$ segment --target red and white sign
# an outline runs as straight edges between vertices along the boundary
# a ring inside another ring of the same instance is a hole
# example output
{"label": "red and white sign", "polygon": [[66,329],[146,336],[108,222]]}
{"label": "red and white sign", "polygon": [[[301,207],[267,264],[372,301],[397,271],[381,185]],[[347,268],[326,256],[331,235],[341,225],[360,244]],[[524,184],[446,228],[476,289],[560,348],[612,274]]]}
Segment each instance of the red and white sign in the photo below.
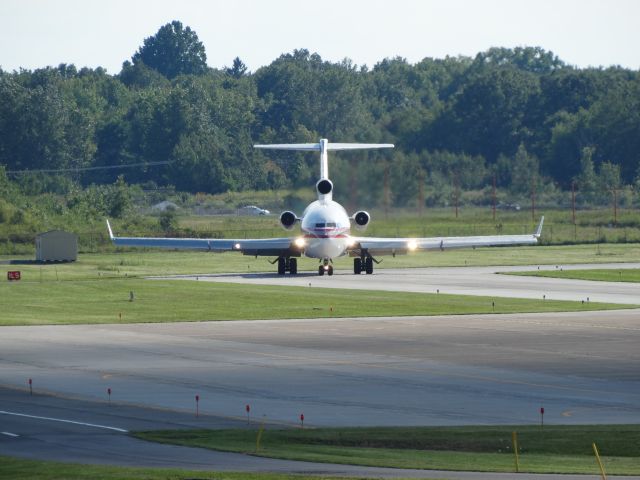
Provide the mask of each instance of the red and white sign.
{"label": "red and white sign", "polygon": [[7,277],[8,281],[16,281],[21,279],[21,272],[19,271],[8,271],[7,273]]}

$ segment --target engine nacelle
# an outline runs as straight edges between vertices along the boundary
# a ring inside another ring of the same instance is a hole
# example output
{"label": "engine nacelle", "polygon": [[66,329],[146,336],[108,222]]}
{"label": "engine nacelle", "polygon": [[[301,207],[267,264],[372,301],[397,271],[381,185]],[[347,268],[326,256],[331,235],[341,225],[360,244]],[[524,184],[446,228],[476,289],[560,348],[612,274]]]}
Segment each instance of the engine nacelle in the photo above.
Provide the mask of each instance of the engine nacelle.
{"label": "engine nacelle", "polygon": [[293,212],[289,211],[284,211],[280,216],[280,222],[283,228],[287,230],[291,230],[299,219],[298,218]]}
{"label": "engine nacelle", "polygon": [[371,218],[369,213],[365,211],[359,211],[354,214],[352,218],[355,224],[355,228],[359,230],[365,230],[369,223]]}
{"label": "engine nacelle", "polygon": [[318,181],[316,185],[316,189],[319,194],[326,195],[332,192],[333,188],[333,185],[331,181],[327,179],[323,179]]}

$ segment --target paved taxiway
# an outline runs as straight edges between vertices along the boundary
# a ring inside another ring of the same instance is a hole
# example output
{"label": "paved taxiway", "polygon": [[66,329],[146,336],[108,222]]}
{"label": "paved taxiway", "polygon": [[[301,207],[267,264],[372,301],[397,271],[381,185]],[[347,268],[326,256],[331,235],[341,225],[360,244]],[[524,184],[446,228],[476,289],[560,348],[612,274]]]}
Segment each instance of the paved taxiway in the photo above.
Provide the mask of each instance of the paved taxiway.
{"label": "paved taxiway", "polygon": [[[103,403],[38,394],[28,397],[23,392],[0,387],[3,408],[37,411],[47,418],[33,418],[0,413],[0,423],[5,431],[0,432],[0,454],[30,459],[59,460],[78,463],[129,466],[167,467],[194,470],[265,472],[342,476],[355,476],[371,478],[435,478],[469,480],[511,479],[513,474],[408,470],[288,461],[144,442],[114,429],[183,428],[209,428],[244,427],[244,422],[204,415],[196,419],[191,415],[140,407],[117,405],[106,407]],[[578,480],[599,479],[597,475],[561,475],[562,480]],[[530,474],[518,474],[524,480],[548,480],[555,476]],[[100,424],[87,425],[80,422],[82,417]],[[68,423],[64,416],[75,416],[75,423]],[[616,478],[634,480],[640,477],[616,477]],[[120,427],[107,426],[116,424]]]}
{"label": "paved taxiway", "polygon": [[633,283],[611,282],[591,282],[578,280],[506,275],[497,275],[496,272],[505,272],[561,269],[565,270],[588,269],[611,269],[640,268],[640,263],[612,263],[610,264],[589,264],[562,266],[499,266],[477,267],[445,267],[398,269],[377,269],[374,275],[366,275],[357,276],[347,271],[338,271],[332,276],[318,276],[316,272],[301,273],[295,276],[259,273],[198,275],[163,277],[178,279],[256,284],[309,286],[322,288],[361,289],[429,293],[447,293],[452,294],[541,299],[544,295],[547,299],[579,301],[585,300],[626,304],[640,304],[640,285]]}
{"label": "paved taxiway", "polygon": [[[124,429],[243,426],[244,405],[250,403],[254,418],[293,424],[303,412],[309,425],[429,425],[537,423],[539,406],[544,405],[547,423],[636,423],[640,417],[640,310],[577,313],[344,319],[121,325],[3,327],[0,339],[0,383],[13,388],[0,390],[0,411],[67,420]],[[1,431],[19,436],[0,434],[0,451],[6,454],[71,461],[234,470],[346,473],[364,475],[437,476],[434,472],[372,471],[368,469],[274,461],[150,444],[129,438],[119,431],[0,413]],[[331,281],[344,279],[363,289],[374,282],[394,288],[399,280],[396,273],[380,270],[373,276],[334,275]],[[52,392],[55,396],[27,396],[25,379],[33,377],[35,392]],[[202,417],[193,418],[194,395],[199,394]],[[112,388],[112,406],[106,406],[106,388]],[[553,291],[554,279],[534,279],[549,283],[546,288]],[[445,473],[447,478],[467,478],[465,474]],[[326,279],[300,276],[305,281],[315,283]],[[599,282],[588,287],[603,292]]]}

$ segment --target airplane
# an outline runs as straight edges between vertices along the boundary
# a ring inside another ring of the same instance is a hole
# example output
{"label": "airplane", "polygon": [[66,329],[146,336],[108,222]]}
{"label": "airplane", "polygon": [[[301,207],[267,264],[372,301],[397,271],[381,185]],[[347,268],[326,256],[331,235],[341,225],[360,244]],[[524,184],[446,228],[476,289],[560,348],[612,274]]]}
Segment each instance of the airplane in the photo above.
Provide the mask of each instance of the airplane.
{"label": "airplane", "polygon": [[236,251],[246,255],[276,257],[272,264],[277,263],[277,273],[282,276],[288,272],[293,275],[297,274],[297,258],[303,256],[319,259],[318,275],[333,275],[333,259],[346,255],[353,257],[353,274],[373,274],[374,265],[381,262],[375,257],[425,250],[442,250],[454,248],[536,244],[541,234],[544,218],[543,216],[534,234],[456,237],[406,238],[378,238],[351,235],[351,226],[360,231],[365,231],[371,220],[371,215],[362,209],[349,216],[344,207],[333,200],[333,186],[328,173],[328,151],[394,148],[392,144],[332,143],[325,139],[320,139],[318,143],[253,145],[257,149],[267,149],[320,152],[320,177],[316,184],[317,199],[308,206],[299,218],[293,211],[284,211],[278,220],[285,230],[291,231],[296,225],[300,224],[301,235],[289,237],[258,239],[209,239],[187,238],[115,237],[107,219],[107,225],[111,241],[117,246],[142,247],[155,247],[171,249],[183,249],[213,252]]}

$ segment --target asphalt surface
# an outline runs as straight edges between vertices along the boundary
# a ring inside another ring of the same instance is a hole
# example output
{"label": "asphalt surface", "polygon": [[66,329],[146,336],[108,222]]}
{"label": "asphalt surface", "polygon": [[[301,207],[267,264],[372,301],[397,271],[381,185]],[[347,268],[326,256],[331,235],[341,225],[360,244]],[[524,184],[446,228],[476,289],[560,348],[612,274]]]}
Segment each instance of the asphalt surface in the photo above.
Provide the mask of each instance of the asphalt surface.
{"label": "asphalt surface", "polygon": [[616,282],[591,282],[578,280],[508,275],[496,275],[497,272],[508,272],[544,270],[611,269],[640,268],[640,263],[595,264],[574,265],[459,267],[441,267],[398,269],[376,269],[373,275],[354,275],[349,271],[338,271],[332,276],[318,276],[316,272],[302,272],[295,276],[266,273],[194,275],[163,277],[175,279],[277,285],[291,285],[322,288],[357,289],[434,293],[525,298],[604,302],[627,304],[638,304],[640,300],[640,284]]}
{"label": "asphalt surface", "polygon": [[[245,471],[444,478],[501,478],[496,474],[394,470],[282,461],[148,443],[127,436],[126,431],[174,428],[246,426],[245,405],[250,403],[252,420],[295,426],[302,412],[307,426],[393,425],[533,424],[539,421],[539,406],[545,406],[545,423],[638,423],[640,416],[640,310],[577,313],[263,321],[121,325],[4,327],[0,336],[0,434],[0,454],[72,462]],[[406,290],[427,288],[422,280],[407,281],[400,272],[380,270],[374,276],[334,275],[330,282],[343,280],[354,288],[397,288],[403,282]],[[618,293],[604,282],[580,282],[563,290],[590,296],[592,301],[614,295],[637,301],[632,292]],[[492,288],[494,296],[504,294],[500,285],[489,287],[476,269],[454,269],[457,273],[446,280]],[[303,281],[330,286],[325,278],[256,276],[247,281]],[[554,279],[535,279],[535,287],[551,292],[563,291]],[[34,395],[28,395],[27,378],[33,378]],[[195,395],[199,395],[199,416],[195,417]],[[518,475],[523,478],[550,478],[542,475]],[[410,277],[422,275],[412,269],[404,272]],[[516,277],[492,275],[512,281]],[[110,405],[106,389],[112,388]]]}

